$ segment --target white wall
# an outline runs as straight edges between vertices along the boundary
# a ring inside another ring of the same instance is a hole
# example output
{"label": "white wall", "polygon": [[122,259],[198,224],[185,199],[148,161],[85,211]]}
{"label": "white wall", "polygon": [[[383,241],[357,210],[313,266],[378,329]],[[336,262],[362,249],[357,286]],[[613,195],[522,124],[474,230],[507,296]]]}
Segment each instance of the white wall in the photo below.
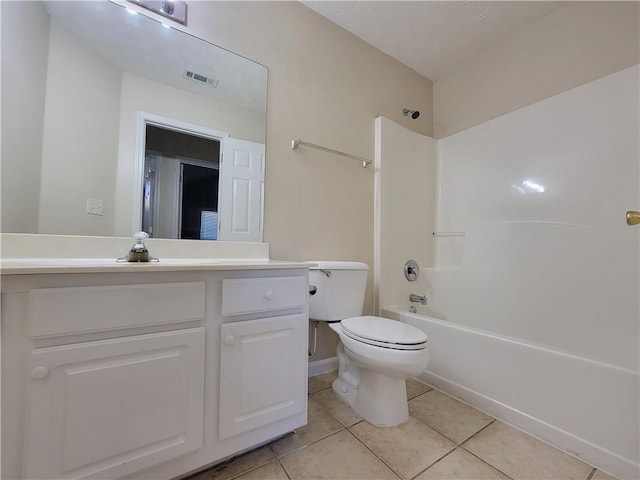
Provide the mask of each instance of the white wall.
{"label": "white wall", "polygon": [[0,3],[1,21],[1,51],[2,65],[1,98],[2,112],[1,131],[2,142],[1,149],[1,232],[13,232],[36,233],[38,218],[43,121],[45,96],[49,30],[49,18],[43,4],[35,2],[13,2],[5,1]]}
{"label": "white wall", "polygon": [[[52,234],[111,235],[113,222],[113,201],[116,167],[121,71],[112,64],[101,59],[95,52],[53,20],[50,25],[49,58],[47,70],[47,94],[45,102],[38,232]],[[87,197],[104,201],[102,216],[86,214]]]}
{"label": "white wall", "polygon": [[426,294],[426,278],[423,272],[414,283],[405,279],[403,267],[408,259],[416,260],[422,269],[434,266],[434,242],[432,233],[435,225],[436,185],[436,140],[409,130],[386,118],[380,117],[376,119],[376,153],[375,157],[376,179],[376,244],[375,283],[378,288],[374,310],[379,312],[379,307],[397,303],[402,299],[407,302],[410,293]]}

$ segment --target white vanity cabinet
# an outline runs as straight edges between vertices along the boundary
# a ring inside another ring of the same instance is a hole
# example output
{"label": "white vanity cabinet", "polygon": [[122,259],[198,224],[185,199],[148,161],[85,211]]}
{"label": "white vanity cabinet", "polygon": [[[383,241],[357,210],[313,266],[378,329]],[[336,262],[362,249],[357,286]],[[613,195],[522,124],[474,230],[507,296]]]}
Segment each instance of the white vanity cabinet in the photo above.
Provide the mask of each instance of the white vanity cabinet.
{"label": "white vanity cabinet", "polygon": [[308,291],[306,279],[299,276],[223,280],[222,306],[223,322],[221,327],[220,370],[220,400],[219,435],[221,439],[226,439],[285,418],[306,409],[306,390],[300,389],[298,385],[306,383],[307,363],[299,361],[307,351],[307,317],[305,297]]}
{"label": "white vanity cabinet", "polygon": [[22,294],[7,295],[3,303],[21,299],[28,305],[23,320],[29,346],[26,352],[28,367],[24,441],[24,478],[116,478],[196,450],[203,445],[204,364],[205,332],[203,325],[205,309],[205,282],[139,283],[123,285],[69,286],[50,288],[29,288]]}
{"label": "white vanity cabinet", "polygon": [[308,318],[308,268],[252,269],[245,265],[235,270],[207,269],[158,272],[149,267],[142,273],[82,273],[62,274],[2,275],[2,478],[14,479],[37,478],[174,478],[198,470],[284,434],[306,423],[306,386]]}
{"label": "white vanity cabinet", "polygon": [[81,478],[88,477],[117,478],[202,447],[204,358],[204,328],[196,328],[53,347],[34,349],[30,355],[30,391],[27,417],[25,478]]}

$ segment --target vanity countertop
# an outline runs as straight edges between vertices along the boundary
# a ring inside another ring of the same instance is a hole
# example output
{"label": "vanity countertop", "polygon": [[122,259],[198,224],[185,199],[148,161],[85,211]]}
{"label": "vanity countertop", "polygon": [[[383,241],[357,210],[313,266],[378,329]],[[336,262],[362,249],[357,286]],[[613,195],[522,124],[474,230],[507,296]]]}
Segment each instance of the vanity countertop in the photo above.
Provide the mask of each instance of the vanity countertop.
{"label": "vanity countertop", "polygon": [[199,258],[163,258],[158,262],[138,263],[116,262],[116,258],[2,258],[0,262],[0,274],[6,275],[52,274],[61,273],[114,273],[180,271],[219,270],[247,270],[308,268],[313,265],[307,262],[287,261],[281,261],[265,259]]}

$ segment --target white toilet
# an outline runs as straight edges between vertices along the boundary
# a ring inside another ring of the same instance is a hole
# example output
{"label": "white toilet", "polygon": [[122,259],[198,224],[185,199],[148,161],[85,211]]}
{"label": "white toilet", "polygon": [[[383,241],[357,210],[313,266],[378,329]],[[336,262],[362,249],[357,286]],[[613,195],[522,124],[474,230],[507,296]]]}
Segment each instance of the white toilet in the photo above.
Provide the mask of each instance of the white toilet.
{"label": "white toilet", "polygon": [[360,416],[374,425],[388,427],[404,423],[409,418],[405,382],[407,378],[415,376],[425,370],[428,362],[427,337],[423,331],[404,323],[375,316],[361,316],[362,312],[368,269],[367,264],[356,262],[340,262],[316,261],[317,266],[310,269],[309,284],[317,288],[316,293],[310,296],[309,307],[309,319],[330,322],[328,326],[339,335],[337,354],[339,365],[339,376],[333,383],[333,391]]}

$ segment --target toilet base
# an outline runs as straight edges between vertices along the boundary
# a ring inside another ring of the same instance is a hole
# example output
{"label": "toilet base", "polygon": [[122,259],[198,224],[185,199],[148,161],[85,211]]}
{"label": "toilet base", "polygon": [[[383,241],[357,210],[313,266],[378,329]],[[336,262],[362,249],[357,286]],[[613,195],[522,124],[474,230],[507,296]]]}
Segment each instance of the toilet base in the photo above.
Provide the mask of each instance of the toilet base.
{"label": "toilet base", "polygon": [[396,426],[407,421],[409,417],[405,378],[394,377],[358,366],[347,359],[343,344],[339,342],[338,347],[339,375],[332,385],[334,391],[338,397],[353,409],[355,413],[373,425],[384,427]]}
{"label": "toilet base", "polygon": [[361,369],[361,375],[358,388],[353,387],[339,377],[332,384],[333,389],[337,396],[354,410],[357,415],[374,425],[382,427],[392,427],[405,422],[409,419],[408,404],[406,394],[406,383],[404,379],[393,378],[386,375]]}
{"label": "toilet base", "polygon": [[398,425],[405,422],[409,419],[408,405],[406,391],[406,382],[404,378],[395,378],[369,370],[362,370],[361,375],[359,392],[354,410],[363,418],[376,426],[389,427]]}

